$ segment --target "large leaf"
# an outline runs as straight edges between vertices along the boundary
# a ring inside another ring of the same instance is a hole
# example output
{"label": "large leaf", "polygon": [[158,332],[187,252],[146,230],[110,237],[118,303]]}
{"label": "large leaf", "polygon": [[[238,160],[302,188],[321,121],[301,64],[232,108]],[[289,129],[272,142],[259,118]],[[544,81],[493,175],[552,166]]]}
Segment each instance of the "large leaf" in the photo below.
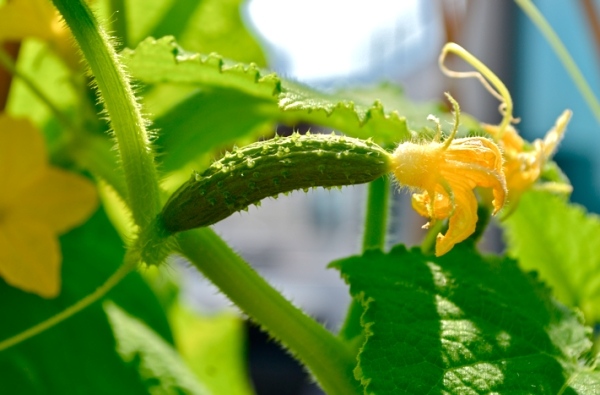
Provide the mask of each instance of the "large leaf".
{"label": "large leaf", "polygon": [[439,258],[422,254],[418,249],[409,251],[400,245],[388,253],[372,251],[334,263],[350,286],[352,296],[362,302],[365,309],[361,320],[367,338],[359,354],[359,362],[355,373],[365,387],[365,394],[509,394],[594,394],[600,392],[600,373],[587,365],[585,359],[591,347],[587,330],[576,315],[553,301],[545,288],[532,277],[520,271],[513,260],[496,257],[484,258],[463,245],[457,246],[449,253]]}
{"label": "large leaf", "polygon": [[[31,339],[0,353],[0,386],[2,392],[20,394],[98,394],[117,393],[142,394],[147,392],[133,369],[125,365],[115,350],[115,343],[110,326],[100,304],[96,303],[77,315]],[[61,238],[63,258],[62,277],[62,292],[57,299],[47,300],[0,283],[0,310],[2,314],[2,324],[0,328],[0,339],[5,339],[59,312],[94,291],[121,263],[124,252],[123,243],[109,223],[104,213],[101,209],[85,225],[70,232]],[[137,273],[131,273],[107,296],[132,314],[142,319],[168,342],[172,342],[172,336],[165,316],[154,295]]]}
{"label": "large leaf", "polygon": [[[187,87],[197,87],[200,91],[175,98],[155,94],[154,101],[177,100],[179,104],[156,119],[156,126],[161,130],[156,144],[164,150],[164,170],[172,170],[191,159],[180,152],[194,150],[199,156],[225,144],[235,143],[237,139],[250,135],[260,126],[276,122],[293,125],[303,123],[318,125],[337,130],[354,137],[371,138],[378,143],[390,147],[401,141],[425,135],[431,135],[433,125],[427,121],[427,115],[433,113],[448,121],[450,117],[440,106],[429,104],[414,104],[405,99],[399,89],[390,86],[341,92],[337,94],[325,94],[260,69],[256,65],[230,62],[215,54],[205,56],[184,51],[171,36],[159,40],[147,39],[134,50],[124,50],[121,57],[135,78],[147,84],[176,84]],[[176,155],[176,159],[169,159],[169,155]],[[190,117],[190,122],[181,122]]]}
{"label": "large leaf", "polygon": [[562,302],[572,306],[579,306],[584,312],[590,325],[600,322],[600,217],[587,213],[583,207],[566,202],[563,198],[542,191],[531,191],[523,196],[516,211],[503,223],[506,230],[509,253],[518,258],[521,266],[526,270],[536,270],[542,279],[552,287],[555,294]]}
{"label": "large leaf", "polygon": [[[134,77],[147,84],[168,83],[190,84],[205,88],[233,89],[259,99],[265,100],[271,105],[264,105],[262,111],[267,115],[280,120],[295,123],[302,121],[330,127],[344,132],[355,137],[365,138],[372,137],[378,142],[383,141],[397,142],[412,137],[406,125],[406,118],[400,115],[402,108],[386,112],[380,100],[365,104],[332,95],[324,94],[302,85],[282,78],[273,73],[268,73],[252,64],[233,63],[225,60],[219,55],[212,54],[207,56],[184,51],[171,36],[157,40],[151,39],[144,40],[135,50],[124,50],[122,59]],[[421,125],[425,123],[425,119],[420,119]]]}

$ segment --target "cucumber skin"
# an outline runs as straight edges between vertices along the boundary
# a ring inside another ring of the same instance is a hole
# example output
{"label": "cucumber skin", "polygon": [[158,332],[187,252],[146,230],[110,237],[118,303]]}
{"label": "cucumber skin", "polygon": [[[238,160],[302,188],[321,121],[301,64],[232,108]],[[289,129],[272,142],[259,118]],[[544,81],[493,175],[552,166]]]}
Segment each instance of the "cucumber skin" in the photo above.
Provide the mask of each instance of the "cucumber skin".
{"label": "cucumber skin", "polygon": [[372,142],[337,135],[309,134],[303,135],[295,134],[289,137],[276,137],[270,140],[254,143],[227,153],[201,174],[196,173],[173,194],[164,206],[159,218],[166,235],[199,227],[211,225],[252,204],[258,204],[262,199],[298,189],[307,189],[313,187],[329,187],[351,185],[370,182],[390,172],[390,154],[378,145]]}

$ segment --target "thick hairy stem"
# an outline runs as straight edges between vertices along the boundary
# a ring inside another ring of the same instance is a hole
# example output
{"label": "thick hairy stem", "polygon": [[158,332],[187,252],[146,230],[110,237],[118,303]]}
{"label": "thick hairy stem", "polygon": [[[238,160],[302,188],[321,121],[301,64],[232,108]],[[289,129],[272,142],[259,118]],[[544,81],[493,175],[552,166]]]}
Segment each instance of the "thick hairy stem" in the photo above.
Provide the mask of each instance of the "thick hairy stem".
{"label": "thick hairy stem", "polygon": [[191,262],[195,266],[238,306],[271,335],[283,343],[311,372],[328,395],[355,395],[363,393],[355,379],[352,372],[356,364],[355,354],[339,339],[292,304],[270,285],[236,254],[208,227],[180,233],[177,237],[181,251]]}
{"label": "thick hairy stem", "polygon": [[90,67],[108,115],[116,139],[127,186],[127,198],[136,224],[143,229],[152,223],[160,207],[158,179],[154,161],[154,156],[146,128],[146,122],[143,118],[128,78],[108,36],[87,5],[84,0],[54,0],[54,3],[61,13],[77,41]]}

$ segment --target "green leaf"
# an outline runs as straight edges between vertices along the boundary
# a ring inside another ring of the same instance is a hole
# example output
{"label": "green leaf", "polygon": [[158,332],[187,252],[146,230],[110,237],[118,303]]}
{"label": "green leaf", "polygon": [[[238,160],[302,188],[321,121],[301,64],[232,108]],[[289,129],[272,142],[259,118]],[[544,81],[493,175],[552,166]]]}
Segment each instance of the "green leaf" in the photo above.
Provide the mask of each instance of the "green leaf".
{"label": "green leaf", "polygon": [[112,303],[105,303],[104,308],[108,316],[116,339],[118,352],[125,361],[136,370],[150,394],[211,394],[204,385],[199,382],[195,376],[184,363],[175,349],[145,324],[127,313]]}
{"label": "green leaf", "polygon": [[242,62],[254,62],[260,65],[266,65],[265,56],[260,46],[246,28],[241,16],[241,7],[244,0],[130,0],[125,2],[128,26],[129,45],[135,45],[147,37],[160,37],[168,35],[174,36],[182,45],[190,50],[207,53],[218,52],[229,58]]}
{"label": "green leaf", "polygon": [[[192,158],[200,157],[204,154],[212,153],[216,149],[236,144],[240,145],[242,139],[246,137],[256,138],[273,132],[273,122],[262,114],[260,107],[271,104],[263,99],[258,99],[231,89],[215,89],[209,91],[201,90],[191,95],[154,121],[153,127],[160,131],[156,143],[161,161],[161,168],[165,171],[172,171],[182,167]],[[186,178],[190,175],[186,173]]]}
{"label": "green leaf", "polygon": [[590,350],[589,331],[582,325],[578,316],[552,301],[547,291],[532,277],[521,272],[514,261],[497,257],[482,257],[470,249],[460,245],[440,258],[426,255],[415,249],[409,251],[400,245],[387,254],[374,250],[333,263],[350,285],[350,292],[366,308],[361,319],[367,337],[358,357],[359,362],[354,374],[363,382],[366,394],[479,394],[483,393],[590,394],[599,392],[600,373],[587,365],[584,360]]}
{"label": "green leaf", "polygon": [[247,373],[247,367],[245,363],[245,328],[242,319],[236,314],[225,312],[209,317],[202,316],[179,304],[175,304],[170,312],[170,316],[177,345],[183,358],[196,375],[206,387],[216,394],[241,395],[249,395],[253,393]]}
{"label": "green leaf", "polygon": [[[447,125],[452,124],[453,120],[450,115],[439,102],[416,102],[409,100],[402,89],[395,85],[388,83],[384,83],[378,86],[362,87],[355,87],[351,89],[346,89],[336,92],[336,96],[343,97],[347,100],[352,100],[365,105],[379,101],[386,109],[398,109],[401,113],[408,121],[412,130],[416,131],[421,135],[426,135],[432,138],[434,135],[434,124],[426,118],[432,114],[447,121]],[[480,124],[476,119],[461,111],[461,121],[457,135],[459,137],[465,137],[469,135],[485,135]],[[398,143],[395,139],[391,143]]]}
{"label": "green leaf", "polygon": [[[42,92],[61,110],[71,109],[77,107],[78,96],[70,79],[74,79],[66,65],[49,49],[47,45],[37,40],[25,40],[20,50],[17,66],[20,72],[31,79]],[[12,83],[7,110],[12,115],[26,117],[36,124],[41,130],[53,116],[50,110],[26,84],[20,78],[14,78]],[[52,131],[54,134],[58,133],[57,129]],[[81,114],[74,113],[81,118]]]}
{"label": "green leaf", "polygon": [[[299,84],[287,81],[272,73],[265,72],[253,64],[232,63],[215,54],[205,56],[184,51],[170,36],[158,40],[150,39],[145,40],[134,50],[123,50],[123,60],[134,77],[148,84],[165,83],[192,84],[205,89],[209,88],[232,89],[266,101],[261,110],[267,116],[292,123],[303,121],[334,128],[356,137],[381,139],[385,136],[396,141],[409,138],[410,135],[406,127],[406,120],[395,112],[385,113],[380,102],[375,102],[369,106],[357,105],[351,101],[320,93]],[[383,121],[388,129],[377,134],[371,125],[380,126]]]}
{"label": "green leaf", "polygon": [[[144,387],[133,369],[125,365],[115,350],[114,339],[104,314],[98,305],[94,305],[56,327],[49,330],[38,336],[0,353],[1,388],[3,393],[12,394],[89,394],[100,395],[112,393],[147,394]],[[6,308],[2,302],[3,321],[2,336],[6,336],[4,325],[14,329],[11,321],[24,322],[20,314],[28,318],[35,315],[40,318],[45,317],[42,306],[36,306],[30,301],[20,297],[20,311]],[[2,289],[2,297],[16,296]]]}
{"label": "green leaf", "polygon": [[[231,117],[235,109],[235,117],[252,120],[251,125],[236,124],[235,128],[225,126],[225,131],[229,130],[221,143],[230,143],[232,138],[244,135],[252,125],[274,121],[287,124],[307,123],[328,127],[358,138],[371,138],[379,144],[390,146],[418,135],[434,133],[426,119],[428,114],[432,112],[449,121],[449,116],[438,107],[430,104],[420,105],[412,104],[405,100],[391,100],[395,96],[401,97],[401,92],[390,87],[379,88],[369,97],[367,90],[355,91],[350,94],[325,94],[265,71],[255,65],[230,62],[215,54],[206,56],[184,51],[171,36],[157,40],[151,39],[144,40],[135,50],[123,50],[122,59],[134,77],[147,84],[177,84],[202,88],[201,104],[205,105],[210,100],[223,107],[223,114]],[[174,120],[183,118],[189,113],[176,108],[171,115],[162,115],[170,120],[163,129],[162,133],[171,135],[168,140],[178,141],[183,138],[201,153],[207,152],[214,147],[199,145],[207,141],[194,141],[196,135],[204,134],[205,128],[172,128]],[[193,97],[181,104],[201,110],[202,115],[195,119],[206,119],[209,113],[194,105]],[[391,107],[386,111],[381,101],[374,98],[378,92],[387,101],[402,108]],[[217,100],[222,96],[241,104],[228,111],[226,103]],[[210,124],[212,139],[221,134],[221,123]],[[407,124],[407,117],[415,130],[410,131]],[[170,153],[173,147],[165,144],[165,150]],[[182,137],[185,132],[193,136]]]}
{"label": "green leaf", "polygon": [[506,230],[508,249],[511,255],[518,258],[521,266],[526,270],[537,270],[542,280],[548,283],[559,300],[568,305],[580,307],[584,311],[588,324],[600,323],[600,217],[587,213],[583,207],[567,203],[563,198],[555,196],[548,192],[530,191],[523,196],[516,211],[502,224]]}
{"label": "green leaf", "polygon": [[[20,394],[101,394],[116,393],[139,394],[147,393],[134,370],[125,365],[115,350],[115,343],[109,324],[100,304],[96,303],[80,313],[39,335],[0,353],[1,392]],[[5,339],[61,311],[95,290],[121,263],[124,254],[123,243],[108,221],[103,211],[99,210],[86,224],[60,237],[63,257],[62,268],[62,291],[58,298],[47,300],[11,287],[0,281],[0,309],[3,318],[0,327],[0,338]],[[131,313],[142,319],[168,341],[172,343],[172,336],[164,313],[155,297],[138,273],[131,273],[116,287],[107,296]]]}

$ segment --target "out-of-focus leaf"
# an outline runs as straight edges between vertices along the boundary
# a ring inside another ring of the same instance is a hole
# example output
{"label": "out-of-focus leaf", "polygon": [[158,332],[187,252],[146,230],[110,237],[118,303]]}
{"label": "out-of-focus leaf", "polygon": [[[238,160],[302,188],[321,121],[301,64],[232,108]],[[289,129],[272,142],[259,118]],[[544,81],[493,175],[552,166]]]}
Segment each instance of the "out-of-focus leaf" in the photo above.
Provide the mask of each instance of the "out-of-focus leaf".
{"label": "out-of-focus leaf", "polygon": [[238,315],[225,312],[209,317],[203,317],[179,304],[175,304],[170,312],[170,316],[177,345],[183,358],[205,386],[216,394],[241,395],[249,395],[253,393],[247,374],[247,368],[244,363],[244,323]]}
{"label": "out-of-focus leaf", "polygon": [[371,250],[360,256],[351,257],[334,263],[350,286],[350,292],[365,308],[361,321],[366,335],[366,340],[358,356],[359,362],[355,372],[369,394],[478,394],[482,393],[573,394],[598,394],[600,373],[586,363],[591,344],[588,338],[589,330],[582,325],[580,317],[553,301],[545,288],[532,277],[520,271],[513,260],[497,257],[483,258],[469,248],[459,245],[442,257],[424,255],[417,249],[409,251],[399,245],[388,254]]}
{"label": "out-of-focus leaf", "polygon": [[[98,302],[82,312],[37,336],[0,353],[1,388],[2,392],[18,394],[101,394],[116,393],[139,394],[147,393],[134,370],[124,364],[115,350],[115,342],[106,316]],[[62,279],[62,292],[58,298],[47,300],[8,286],[2,281],[0,285],[0,310],[3,318],[0,327],[0,339],[5,339],[20,332],[61,311],[92,292],[110,276],[121,263],[124,253],[123,243],[109,223],[103,211],[99,210],[86,224],[62,236],[60,240],[63,254]],[[168,342],[172,342],[172,336],[164,313],[153,294],[138,273],[131,273],[107,296],[132,314],[142,319]]]}
{"label": "out-of-focus leaf", "polygon": [[[23,43],[19,52],[18,67],[21,73],[32,79],[44,94],[51,99],[54,104],[63,111],[76,106],[77,94],[69,82],[71,76],[67,67],[50,50],[44,43],[34,40],[28,40]],[[47,123],[53,116],[47,106],[19,79],[14,78],[7,107],[7,112],[15,116],[25,116],[34,122],[40,129],[44,129]],[[56,134],[58,130],[53,130]]]}
{"label": "out-of-focus leaf", "polygon": [[548,192],[530,191],[523,196],[516,211],[502,224],[506,229],[508,248],[510,254],[518,259],[524,270],[537,270],[541,279],[549,285],[559,300],[571,306],[577,306],[583,310],[589,324],[600,323],[600,219],[595,215],[587,213],[583,207],[569,203],[564,199]]}
{"label": "out-of-focus leaf", "polygon": [[129,0],[124,2],[126,9],[128,28],[129,46],[134,46],[147,37],[160,37],[168,35],[174,36],[182,45],[190,50],[206,53],[217,52],[228,58],[243,62],[253,62],[262,66],[266,64],[264,53],[254,38],[245,27],[241,14],[242,0]]}
{"label": "out-of-focus leaf", "polygon": [[180,284],[179,277],[167,261],[164,265],[158,266],[151,266],[142,272],[142,274],[147,283],[154,292],[165,311],[170,311],[171,307],[178,302],[180,290]]}
{"label": "out-of-focus leaf", "polygon": [[113,303],[105,303],[104,308],[108,316],[116,339],[118,352],[126,363],[135,369],[150,394],[182,394],[199,395],[212,393],[202,383],[198,381],[193,372],[188,368],[172,345],[168,343],[141,321],[128,314]]}
{"label": "out-of-focus leaf", "polygon": [[245,136],[259,135],[261,131],[272,131],[272,122],[261,113],[261,106],[270,105],[267,101],[255,98],[233,90],[223,89],[216,89],[208,91],[201,90],[184,101],[163,116],[156,119],[153,125],[159,131],[156,143],[162,164],[162,170],[171,171],[179,168],[186,164],[190,159],[237,142]]}

